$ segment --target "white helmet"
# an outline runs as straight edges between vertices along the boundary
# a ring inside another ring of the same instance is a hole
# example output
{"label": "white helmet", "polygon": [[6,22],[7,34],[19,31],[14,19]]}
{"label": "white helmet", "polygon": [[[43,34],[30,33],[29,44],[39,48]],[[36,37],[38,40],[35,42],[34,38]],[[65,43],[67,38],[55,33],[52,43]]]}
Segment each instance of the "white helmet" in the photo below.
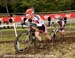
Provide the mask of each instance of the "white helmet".
{"label": "white helmet", "polygon": [[63,19],[61,15],[58,19],[61,20]]}

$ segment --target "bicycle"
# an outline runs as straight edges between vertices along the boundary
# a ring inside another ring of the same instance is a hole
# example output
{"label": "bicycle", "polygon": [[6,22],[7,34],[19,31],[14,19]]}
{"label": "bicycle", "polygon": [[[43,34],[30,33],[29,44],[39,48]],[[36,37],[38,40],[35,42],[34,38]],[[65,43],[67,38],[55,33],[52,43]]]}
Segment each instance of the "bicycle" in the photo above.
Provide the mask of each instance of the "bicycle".
{"label": "bicycle", "polygon": [[21,32],[17,37],[16,39],[15,46],[16,51],[19,52],[27,51],[31,46],[32,42],[36,48],[39,48],[40,47],[40,43],[39,42],[35,36],[34,32],[36,31],[33,29],[32,30],[26,31]]}
{"label": "bicycle", "polygon": [[[30,46],[31,48],[31,43],[32,45],[33,43],[36,48],[40,48],[40,44],[36,37],[35,36],[34,32],[36,31],[33,29],[32,30],[26,31],[21,32],[17,37],[15,43],[15,48],[17,52],[23,52],[24,50],[24,52],[28,50],[29,50]],[[54,41],[56,38],[58,30],[55,26],[51,33],[50,36],[51,34],[52,44],[53,46]]]}
{"label": "bicycle", "polygon": [[54,45],[54,42],[58,36],[59,31],[59,27],[58,29],[54,24],[53,29],[50,34],[51,36],[52,45]]}

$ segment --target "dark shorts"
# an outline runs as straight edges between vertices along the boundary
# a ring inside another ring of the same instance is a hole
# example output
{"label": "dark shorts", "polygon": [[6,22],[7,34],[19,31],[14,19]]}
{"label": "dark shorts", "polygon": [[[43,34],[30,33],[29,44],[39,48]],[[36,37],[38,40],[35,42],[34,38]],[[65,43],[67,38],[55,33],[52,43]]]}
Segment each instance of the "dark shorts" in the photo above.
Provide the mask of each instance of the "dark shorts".
{"label": "dark shorts", "polygon": [[64,32],[64,28],[60,28],[59,30],[60,32]]}
{"label": "dark shorts", "polygon": [[38,28],[38,29],[43,31],[44,33],[45,31],[45,26],[43,25],[41,26],[36,27]]}
{"label": "dark shorts", "polygon": [[61,31],[65,29],[63,28],[58,29],[61,30]]}

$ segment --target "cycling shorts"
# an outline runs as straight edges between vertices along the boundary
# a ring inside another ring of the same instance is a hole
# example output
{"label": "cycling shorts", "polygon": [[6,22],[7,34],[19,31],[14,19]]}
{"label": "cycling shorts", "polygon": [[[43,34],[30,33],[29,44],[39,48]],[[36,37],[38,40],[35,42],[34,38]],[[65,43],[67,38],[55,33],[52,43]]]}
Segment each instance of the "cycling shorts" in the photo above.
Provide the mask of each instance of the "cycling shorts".
{"label": "cycling shorts", "polygon": [[41,30],[46,33],[47,33],[47,30],[45,26],[43,25],[41,26],[36,27],[40,30],[39,32],[40,32],[42,31]]}

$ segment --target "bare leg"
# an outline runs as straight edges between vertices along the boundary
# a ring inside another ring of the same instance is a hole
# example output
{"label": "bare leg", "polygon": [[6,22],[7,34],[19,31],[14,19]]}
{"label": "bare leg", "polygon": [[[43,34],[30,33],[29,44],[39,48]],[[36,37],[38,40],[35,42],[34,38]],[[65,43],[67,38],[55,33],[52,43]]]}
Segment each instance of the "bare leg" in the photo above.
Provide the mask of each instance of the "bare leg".
{"label": "bare leg", "polygon": [[64,32],[60,31],[62,32],[59,32],[59,38],[63,37],[64,36]]}
{"label": "bare leg", "polygon": [[40,41],[42,41],[41,37],[40,36],[40,32],[36,31],[35,34],[36,38]]}
{"label": "bare leg", "polygon": [[50,41],[51,40],[51,36],[46,33],[47,34],[44,33],[45,38]]}

